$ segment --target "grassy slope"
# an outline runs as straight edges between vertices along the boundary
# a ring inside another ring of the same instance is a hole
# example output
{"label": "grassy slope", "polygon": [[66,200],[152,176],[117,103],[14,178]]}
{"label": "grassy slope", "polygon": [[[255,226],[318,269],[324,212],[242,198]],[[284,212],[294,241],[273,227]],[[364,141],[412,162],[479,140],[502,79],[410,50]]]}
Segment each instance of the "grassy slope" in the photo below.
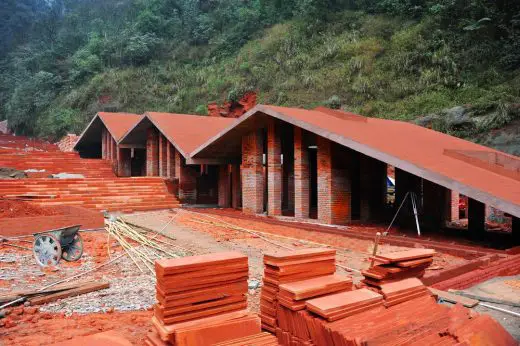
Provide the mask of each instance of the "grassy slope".
{"label": "grassy slope", "polygon": [[348,12],[344,12],[339,20],[310,37],[304,36],[297,23],[287,22],[268,29],[258,38],[249,42],[234,55],[209,64],[204,54],[212,47],[179,47],[173,51],[171,59],[153,63],[145,67],[106,71],[66,94],[61,95],[55,106],[81,109],[86,119],[97,110],[98,95],[111,94],[121,110],[138,113],[149,110],[195,113],[204,113],[205,105],[211,101],[223,101],[230,93],[253,89],[259,93],[261,103],[307,107],[322,104],[333,95],[339,96],[343,108],[366,115],[407,120],[454,105],[469,104],[484,108],[500,102],[520,102],[520,92],[516,86],[520,85],[520,71],[503,76],[490,68],[478,73],[464,73],[458,70],[449,47],[432,39],[430,23],[403,22],[399,19]]}

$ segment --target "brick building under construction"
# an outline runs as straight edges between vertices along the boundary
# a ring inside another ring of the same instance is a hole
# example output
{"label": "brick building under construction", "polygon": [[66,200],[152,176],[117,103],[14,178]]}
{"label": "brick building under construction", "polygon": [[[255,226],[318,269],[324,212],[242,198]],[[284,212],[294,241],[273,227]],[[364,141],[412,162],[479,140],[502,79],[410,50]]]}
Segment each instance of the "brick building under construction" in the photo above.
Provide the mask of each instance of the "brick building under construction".
{"label": "brick building under construction", "polygon": [[[322,107],[312,110],[258,105],[237,119],[151,112],[142,115],[115,113],[98,113],[82,134],[75,148],[83,157],[109,159],[117,176],[160,176],[172,182],[174,192],[183,204],[205,204],[242,209],[243,213],[293,217],[303,221],[314,219],[323,224],[344,225],[353,222],[390,221],[405,198],[414,196],[413,203],[404,204],[398,222],[415,224],[412,209],[406,204],[416,204],[422,228],[438,229],[459,218],[459,193],[468,197],[468,230],[478,238],[485,236],[486,206],[491,206],[511,216],[513,241],[520,244],[520,158],[409,123],[368,117]],[[387,166],[395,167],[395,202],[390,209],[387,204]]]}

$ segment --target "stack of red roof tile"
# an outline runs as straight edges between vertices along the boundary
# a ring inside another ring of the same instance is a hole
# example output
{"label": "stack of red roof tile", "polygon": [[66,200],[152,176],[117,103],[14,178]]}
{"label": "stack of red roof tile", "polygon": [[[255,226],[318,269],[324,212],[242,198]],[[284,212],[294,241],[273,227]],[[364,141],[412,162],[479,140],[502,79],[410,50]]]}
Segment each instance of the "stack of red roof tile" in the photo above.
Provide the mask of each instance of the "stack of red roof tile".
{"label": "stack of red roof tile", "polygon": [[367,285],[379,288],[383,284],[393,282],[412,277],[423,277],[425,270],[432,262],[435,251],[430,249],[413,249],[404,251],[396,252],[375,256],[374,260],[380,263],[362,272],[365,277],[363,281]]}
{"label": "stack of red roof tile", "polygon": [[264,255],[264,267],[265,267],[261,297],[260,314],[263,328],[274,333],[276,330],[276,311],[278,303],[277,299],[280,285],[303,280],[315,277],[333,274],[335,271],[335,250],[327,249],[301,249],[303,250],[287,251]]}
{"label": "stack of red roof tile", "polygon": [[366,311],[373,308],[379,307],[383,305],[383,296],[368,289],[364,288],[353,291],[334,294],[314,299],[309,300],[305,303],[308,310],[320,316],[330,322],[354,315],[360,312]]}
{"label": "stack of red roof tile", "polygon": [[255,334],[245,337],[231,340],[215,344],[212,346],[275,346],[279,345],[279,344],[275,336],[269,333],[265,332],[260,332],[262,333]]}
{"label": "stack of red roof tile", "polygon": [[393,306],[412,299],[423,296],[431,296],[430,291],[422,283],[419,279],[415,278],[411,278],[395,282],[381,285],[381,293],[383,294],[385,301],[384,305],[387,307]]}
{"label": "stack of red roof tile", "polygon": [[279,304],[294,311],[305,309],[305,300],[307,299],[314,298],[329,294],[352,290],[352,277],[335,274],[332,275],[328,275],[281,285],[279,287],[279,293],[277,297]]}
{"label": "stack of red roof tile", "polygon": [[246,311],[247,303],[245,294],[247,293],[248,263],[247,256],[234,252],[221,253],[172,259],[157,260],[155,265],[157,280],[157,303],[154,308],[155,313],[153,319],[154,331],[149,334],[146,341],[148,345],[206,345],[255,334],[260,332],[260,321],[257,316]]}

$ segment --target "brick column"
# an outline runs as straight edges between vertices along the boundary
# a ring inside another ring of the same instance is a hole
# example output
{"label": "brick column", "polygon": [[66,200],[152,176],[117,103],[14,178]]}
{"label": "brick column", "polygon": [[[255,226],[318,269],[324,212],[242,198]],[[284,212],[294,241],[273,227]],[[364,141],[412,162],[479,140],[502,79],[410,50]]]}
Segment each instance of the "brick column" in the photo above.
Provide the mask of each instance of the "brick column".
{"label": "brick column", "polygon": [[224,208],[230,207],[230,201],[231,203],[230,197],[231,197],[229,192],[230,188],[229,184],[230,182],[229,169],[229,165],[219,165],[218,178],[218,203],[219,207]]}
{"label": "brick column", "polygon": [[295,218],[309,218],[310,191],[309,160],[307,148],[303,138],[303,130],[296,126],[294,129],[294,186]]}
{"label": "brick column", "polygon": [[282,178],[281,155],[281,139],[279,126],[274,118],[270,118],[268,123],[267,142],[267,163],[268,185],[268,205],[267,209],[268,215],[282,215]]}
{"label": "brick column", "polygon": [[174,163],[175,161],[174,168],[174,176],[179,180],[179,184],[180,184],[181,176],[181,171],[182,161],[183,157],[182,156],[178,150],[175,150],[174,155]]}
{"label": "brick column", "polygon": [[236,164],[232,164],[231,166],[232,174],[232,195],[231,199],[232,207],[235,208],[240,208],[241,206],[241,186],[240,165]]}
{"label": "brick column", "polygon": [[468,198],[468,230],[471,236],[477,237],[482,236],[485,232],[485,208],[486,210],[485,204],[479,201],[475,200],[471,198]]}
{"label": "brick column", "polygon": [[158,133],[156,129],[150,128],[147,132],[146,155],[146,162],[147,176],[159,176],[159,168],[158,137]]}
{"label": "brick column", "polygon": [[360,155],[360,219],[363,221],[367,221],[376,219],[382,216],[386,198],[386,193],[387,165],[383,162],[364,155]]}
{"label": "brick column", "polygon": [[162,177],[166,177],[168,176],[167,163],[168,158],[167,153],[167,148],[170,143],[169,142],[166,138],[165,136],[160,133],[159,134],[159,175]]}
{"label": "brick column", "polygon": [[324,138],[317,136],[318,151],[317,155],[318,181],[318,220],[324,223],[331,224],[345,224],[351,221],[351,189],[350,176],[347,167],[351,157],[346,149],[339,149],[335,144]]}
{"label": "brick column", "polygon": [[101,134],[101,151],[102,159],[106,159],[107,155],[107,149],[106,134],[106,130],[103,126]]}
{"label": "brick column", "polygon": [[456,191],[450,190],[447,195],[448,201],[448,205],[449,209],[447,213],[447,220],[451,222],[460,220],[459,219],[459,204],[460,194]]}
{"label": "brick column", "polygon": [[242,157],[241,172],[242,194],[242,208],[244,213],[259,214],[263,212],[263,204],[264,186],[262,162],[263,148],[263,135],[261,130],[256,130],[242,137]]}
{"label": "brick column", "polygon": [[114,139],[110,136],[111,150],[111,158],[112,168],[114,173],[117,174],[118,170],[117,151],[117,145]]}
{"label": "brick column", "polygon": [[175,176],[175,149],[172,144],[168,141],[167,145],[166,154],[167,160],[166,169],[167,173],[166,176],[170,178],[176,177]]}

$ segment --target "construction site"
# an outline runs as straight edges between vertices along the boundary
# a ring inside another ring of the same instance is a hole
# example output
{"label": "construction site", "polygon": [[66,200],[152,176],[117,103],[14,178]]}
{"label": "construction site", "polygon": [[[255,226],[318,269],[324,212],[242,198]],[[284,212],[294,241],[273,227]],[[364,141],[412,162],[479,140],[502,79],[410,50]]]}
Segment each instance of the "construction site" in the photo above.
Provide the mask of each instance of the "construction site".
{"label": "construction site", "polygon": [[322,107],[310,110],[255,104],[249,100],[239,109],[223,111],[211,104],[209,116],[148,112],[141,114],[97,112],[80,136],[69,135],[58,143],[0,133],[0,345],[180,345],[321,345],[519,345],[520,335],[520,158],[499,151],[406,122],[372,118]]}

